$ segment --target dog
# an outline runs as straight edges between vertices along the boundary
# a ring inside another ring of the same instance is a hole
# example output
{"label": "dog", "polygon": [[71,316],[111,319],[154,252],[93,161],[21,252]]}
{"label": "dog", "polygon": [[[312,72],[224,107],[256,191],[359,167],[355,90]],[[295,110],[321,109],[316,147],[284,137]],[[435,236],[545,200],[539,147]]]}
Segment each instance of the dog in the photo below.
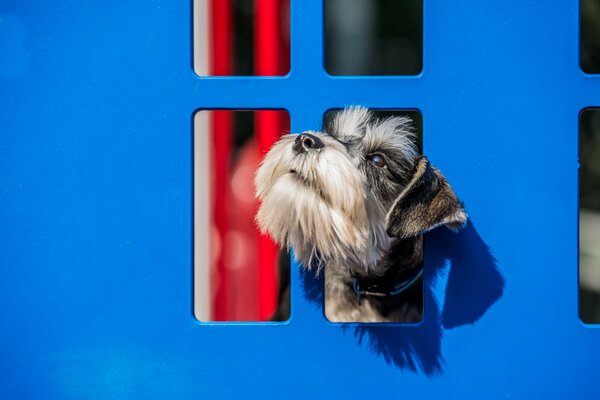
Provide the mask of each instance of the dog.
{"label": "dog", "polygon": [[373,112],[363,107],[351,107],[336,112],[322,132],[308,131],[298,134],[285,135],[273,145],[260,164],[255,177],[256,195],[260,203],[255,219],[262,233],[267,233],[282,247],[292,249],[297,260],[307,269],[325,273],[325,315],[331,322],[419,322],[423,317],[423,234],[441,225],[456,230],[466,224],[467,214],[445,177],[418,152],[411,120],[406,117],[375,118]]}

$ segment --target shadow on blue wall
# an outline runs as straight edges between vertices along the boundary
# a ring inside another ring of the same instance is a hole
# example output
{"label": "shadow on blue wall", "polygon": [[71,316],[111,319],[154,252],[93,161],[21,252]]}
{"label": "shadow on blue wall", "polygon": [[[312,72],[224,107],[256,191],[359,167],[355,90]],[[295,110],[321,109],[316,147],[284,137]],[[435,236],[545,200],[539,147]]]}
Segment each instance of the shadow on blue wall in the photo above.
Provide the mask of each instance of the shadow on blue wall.
{"label": "shadow on blue wall", "polygon": [[[424,287],[424,301],[426,305],[425,319],[418,325],[405,326],[391,325],[376,325],[362,324],[354,328],[354,334],[360,344],[367,346],[387,362],[403,370],[420,371],[430,376],[443,372],[443,357],[441,353],[441,341],[444,329],[450,329],[478,321],[495,302],[502,296],[505,283],[504,279],[497,267],[497,262],[489,248],[477,232],[470,220],[466,227],[457,233],[444,229],[438,229],[426,235],[425,260],[427,270]],[[314,279],[311,273],[303,272],[304,295],[310,300],[322,304],[322,278]],[[444,300],[440,308],[433,293],[436,279],[449,263],[449,268]],[[341,325],[346,329],[351,325]]]}

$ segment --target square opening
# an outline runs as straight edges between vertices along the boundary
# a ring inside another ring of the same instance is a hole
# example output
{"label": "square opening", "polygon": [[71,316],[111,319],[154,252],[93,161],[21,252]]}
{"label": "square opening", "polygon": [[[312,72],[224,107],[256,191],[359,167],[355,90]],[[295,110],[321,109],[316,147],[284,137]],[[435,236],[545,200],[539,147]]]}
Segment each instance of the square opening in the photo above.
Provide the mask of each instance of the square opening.
{"label": "square opening", "polygon": [[290,122],[288,112],[281,110],[200,110],[194,116],[194,315],[201,321],[284,321],[289,319],[289,257],[285,252],[281,252],[268,237],[260,234],[254,221],[257,204],[255,199],[254,176],[260,160],[264,154],[283,132],[289,131]]}
{"label": "square opening", "polygon": [[200,76],[281,76],[289,73],[290,57],[290,0],[194,0],[193,4],[194,20],[193,18],[194,70]]}
{"label": "square opening", "polygon": [[422,71],[423,61],[423,0],[396,1],[392,0],[325,0],[325,69],[329,74],[338,76],[391,75],[417,75]]}
{"label": "square opening", "polygon": [[580,67],[585,73],[592,74],[596,74],[600,73],[600,0],[580,0]]}

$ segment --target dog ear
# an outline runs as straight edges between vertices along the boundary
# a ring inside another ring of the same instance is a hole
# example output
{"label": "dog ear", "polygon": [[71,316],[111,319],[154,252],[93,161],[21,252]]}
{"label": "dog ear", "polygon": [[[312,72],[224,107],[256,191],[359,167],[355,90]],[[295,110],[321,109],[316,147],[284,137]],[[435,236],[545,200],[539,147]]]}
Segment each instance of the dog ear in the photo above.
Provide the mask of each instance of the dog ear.
{"label": "dog ear", "polygon": [[457,198],[454,192],[443,175],[434,167],[430,164],[426,157],[422,156],[416,160],[413,175],[406,187],[396,199],[386,217],[386,231],[391,237],[408,238],[418,236],[439,226],[444,225],[451,229],[458,229],[466,223],[467,217],[462,204]]}

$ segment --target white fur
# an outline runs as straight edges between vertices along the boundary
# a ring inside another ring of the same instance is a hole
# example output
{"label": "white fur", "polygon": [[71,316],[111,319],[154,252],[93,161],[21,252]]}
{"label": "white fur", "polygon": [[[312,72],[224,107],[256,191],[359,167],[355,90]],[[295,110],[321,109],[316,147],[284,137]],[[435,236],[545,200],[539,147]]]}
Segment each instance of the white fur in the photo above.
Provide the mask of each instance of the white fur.
{"label": "white fur", "polygon": [[372,117],[372,113],[368,108],[360,107],[349,107],[336,114],[332,122],[332,128],[330,133],[350,139],[355,138],[360,139],[364,136],[364,132]]}
{"label": "white fur", "polygon": [[379,274],[375,267],[383,254],[388,251],[392,241],[385,231],[385,209],[366,189],[365,177],[357,167],[361,159],[352,159],[343,144],[337,140],[360,140],[358,145],[367,150],[381,145],[392,146],[406,156],[407,162],[413,162],[417,152],[411,139],[410,119],[396,117],[372,123],[372,113],[364,107],[352,107],[342,111],[333,118],[330,135],[308,132],[319,136],[324,144],[323,148],[297,155],[292,148],[296,135],[288,135],[279,140],[264,158],[256,176],[257,196],[261,203],[256,219],[262,233],[268,232],[279,245],[294,248],[296,257],[308,268],[317,255],[321,261],[341,260],[346,268],[361,274]]}
{"label": "white fur", "polygon": [[296,135],[288,135],[280,140],[266,156],[256,175],[257,196],[262,203],[256,218],[262,232],[268,232],[279,245],[293,247],[299,260],[309,267],[318,250],[320,258],[324,260],[339,259],[361,264],[370,252],[368,221],[364,190],[365,186],[364,177],[359,173],[346,153],[343,146],[332,138],[322,137],[326,147],[316,152],[298,157],[293,153],[292,145]]}

